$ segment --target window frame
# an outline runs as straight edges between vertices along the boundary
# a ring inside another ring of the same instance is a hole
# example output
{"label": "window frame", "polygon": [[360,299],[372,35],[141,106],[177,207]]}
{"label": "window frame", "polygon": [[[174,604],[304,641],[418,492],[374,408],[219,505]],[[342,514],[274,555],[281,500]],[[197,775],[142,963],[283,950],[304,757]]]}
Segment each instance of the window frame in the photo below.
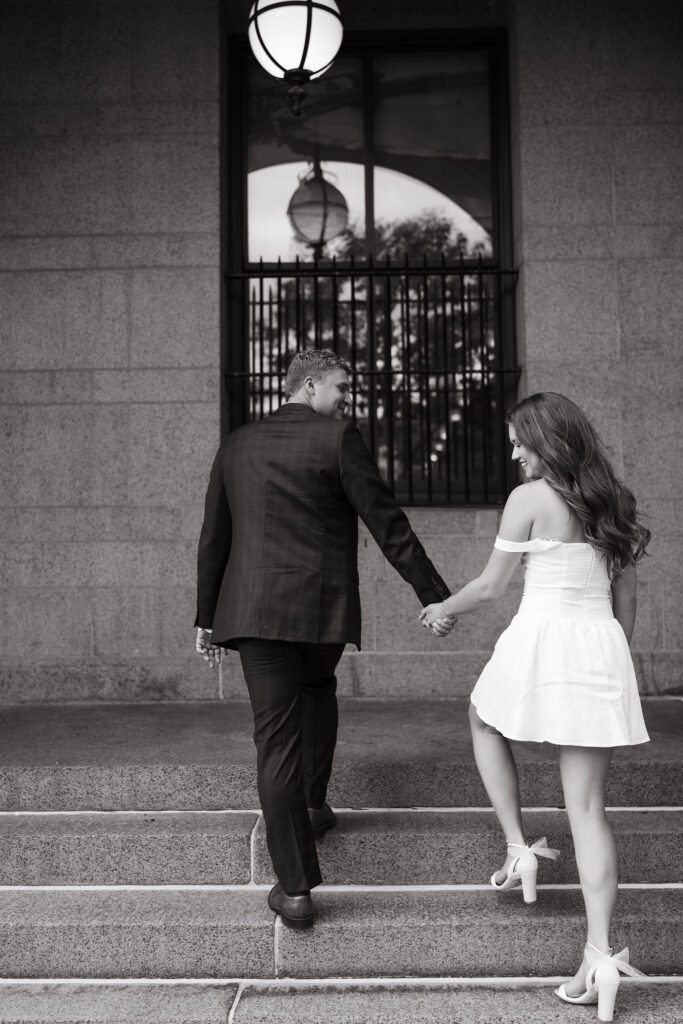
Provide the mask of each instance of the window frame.
{"label": "window frame", "polygon": [[[246,142],[247,102],[245,63],[251,54],[246,33],[224,35],[221,97],[221,434],[225,434],[247,421],[248,347],[238,309],[246,294],[240,277],[257,267],[285,271],[297,263],[261,264],[248,261],[247,146]],[[501,364],[516,372],[514,389],[520,374],[516,358],[512,215],[508,34],[505,28],[410,32],[347,32],[339,54],[364,58],[365,54],[487,51],[489,63],[489,112],[493,255],[478,260],[465,258],[465,263],[503,273],[497,317]],[[518,480],[509,459],[506,463],[507,493]],[[374,174],[374,160],[365,161],[365,176]],[[315,262],[301,261],[297,266],[315,271]],[[366,210],[366,225],[374,223],[374,210]],[[371,132],[372,118],[364,116],[366,135]],[[373,101],[365,90],[364,105]],[[366,137],[366,145],[371,146],[373,141]],[[371,249],[373,239],[366,239]]]}

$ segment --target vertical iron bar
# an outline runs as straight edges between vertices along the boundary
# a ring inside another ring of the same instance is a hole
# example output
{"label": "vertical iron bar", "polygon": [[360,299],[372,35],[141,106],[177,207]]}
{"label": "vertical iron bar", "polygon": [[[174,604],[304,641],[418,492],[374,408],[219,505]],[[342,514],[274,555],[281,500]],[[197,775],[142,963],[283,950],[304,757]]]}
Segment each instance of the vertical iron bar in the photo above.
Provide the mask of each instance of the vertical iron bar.
{"label": "vertical iron bar", "polygon": [[[284,333],[285,341],[285,360],[288,364],[290,358],[291,348],[290,332],[291,332],[290,318],[291,296],[291,287],[286,287],[291,284],[291,277],[285,284],[285,329]],[[282,375],[285,367],[281,365],[280,370]]]}
{"label": "vertical iron bar", "polygon": [[392,295],[389,256],[386,257],[387,273],[385,280],[385,332],[384,403],[385,435],[387,446],[387,455],[389,484],[393,491],[395,484],[395,468],[393,406],[393,393],[392,389],[393,377],[392,336]]}
{"label": "vertical iron bar", "polygon": [[332,264],[332,275],[330,279],[330,284],[332,291],[332,348],[337,354],[339,351],[339,324],[338,320],[339,316],[338,303],[338,281],[336,269],[336,257],[333,257]]}
{"label": "vertical iron bar", "polygon": [[506,397],[507,383],[502,362],[502,320],[501,279],[497,275],[494,279],[494,320],[495,342],[494,350],[496,357],[496,389],[498,436],[498,462],[499,468],[496,480],[496,488],[501,500],[505,496],[506,464],[507,450],[504,421],[506,411]]}
{"label": "vertical iron bar", "polygon": [[[267,360],[267,373],[268,413],[272,415],[273,409],[272,368],[272,362],[275,345],[274,344],[274,300],[272,283],[270,283],[268,290],[268,339],[269,337]],[[264,376],[264,388],[266,378]]]}
{"label": "vertical iron bar", "polygon": [[[431,434],[431,401],[429,344],[430,340],[429,323],[429,310],[428,275],[423,274],[423,290],[424,306],[423,310],[424,320],[424,349],[425,357],[424,361],[425,371],[426,393],[426,435],[427,457],[427,492],[428,502],[432,501],[432,474],[431,445],[432,441]],[[426,269],[426,255],[423,262]]]}
{"label": "vertical iron bar", "polygon": [[[460,305],[462,340],[462,362],[463,372],[462,379],[463,397],[462,412],[463,434],[463,463],[465,483],[465,500],[469,503],[471,491],[470,464],[469,458],[470,436],[469,411],[469,380],[468,376],[469,370],[469,334],[467,317],[466,298],[467,285],[464,275],[460,274]],[[460,261],[462,271],[464,268],[464,261],[461,252]]]}
{"label": "vertical iron bar", "polygon": [[352,410],[355,423],[357,413],[358,367],[357,365],[358,361],[356,327],[356,310],[355,287],[356,278],[354,257],[352,255],[351,259],[350,282],[350,288],[351,292],[350,297],[351,333],[351,363],[354,376],[352,395]]}
{"label": "vertical iron bar", "polygon": [[259,281],[259,312],[258,321],[259,329],[258,378],[260,418],[263,418],[264,410],[264,352],[265,344],[264,331],[265,327],[264,322],[264,291],[263,262],[261,259]]}
{"label": "vertical iron bar", "polygon": [[450,419],[449,396],[449,360],[447,314],[447,303],[445,259],[442,253],[441,282],[441,304],[444,383],[443,399],[444,405],[445,458],[446,472],[446,500],[450,504],[452,491],[451,478],[451,454],[449,425]]}
{"label": "vertical iron bar", "polygon": [[403,300],[404,310],[402,340],[402,356],[404,387],[404,429],[405,439],[404,448],[406,453],[405,464],[408,477],[408,491],[409,499],[412,503],[414,494],[412,436],[412,377],[410,359],[410,287],[408,269],[408,258],[406,253],[404,257],[405,272],[403,276]]}
{"label": "vertical iron bar", "polygon": [[466,377],[467,385],[467,417],[469,441],[468,457],[470,461],[471,483],[477,483],[477,467],[475,458],[478,442],[478,437],[476,421],[476,401],[473,347],[475,343],[473,335],[472,288],[471,277],[466,284],[465,295],[465,304],[466,312],[468,369]]}
{"label": "vertical iron bar", "polygon": [[277,279],[277,356],[274,370],[275,378],[271,385],[277,390],[278,404],[282,401],[282,372],[283,366],[282,349],[283,327],[283,298],[281,261],[278,258]]}
{"label": "vertical iron bar", "polygon": [[419,432],[418,437],[419,445],[420,480],[423,485],[427,475],[427,457],[425,451],[425,431],[424,372],[424,357],[422,331],[423,324],[422,309],[422,296],[419,277],[415,277],[415,319],[417,362],[416,372],[417,380],[419,419]]}
{"label": "vertical iron bar", "polygon": [[484,306],[485,300],[484,278],[480,254],[477,275],[477,283],[479,310],[478,318],[479,322],[482,401],[483,441],[483,491],[484,501],[487,502],[489,488],[488,477],[490,458],[490,439],[489,418],[490,412],[489,401],[488,356],[486,342],[486,314]]}
{"label": "vertical iron bar", "polygon": [[[369,444],[373,456],[377,459],[376,425],[377,411],[376,380],[375,312],[374,277],[368,273],[367,278],[367,293],[366,297],[367,309],[367,329],[368,333],[366,344],[367,357],[369,401],[368,407]],[[368,255],[368,269],[372,271],[374,262],[372,255]]]}
{"label": "vertical iron bar", "polygon": [[248,368],[250,372],[248,380],[247,378],[250,413],[250,418],[255,419],[256,406],[253,377],[253,371],[256,364],[256,290],[249,281],[250,286],[249,293],[249,315],[248,319],[249,329],[249,336],[248,340],[249,348],[249,364]]}
{"label": "vertical iron bar", "polygon": [[295,319],[296,341],[296,352],[300,351],[302,347],[301,342],[301,278],[299,274],[300,264],[298,255],[296,259],[295,294]]}
{"label": "vertical iron bar", "polygon": [[320,312],[319,305],[319,286],[318,263],[316,258],[314,267],[313,278],[313,310],[314,332],[314,348],[321,348]]}
{"label": "vertical iron bar", "polygon": [[[449,323],[451,335],[453,339],[453,358],[452,363],[453,371],[454,404],[458,411],[461,399],[460,390],[458,386],[458,370],[457,347],[458,335],[455,291],[457,276],[451,278]],[[453,457],[453,474],[457,489],[459,490],[460,464],[460,453],[458,420],[452,418],[452,413],[447,426]],[[462,338],[460,338],[460,347],[462,351]]]}

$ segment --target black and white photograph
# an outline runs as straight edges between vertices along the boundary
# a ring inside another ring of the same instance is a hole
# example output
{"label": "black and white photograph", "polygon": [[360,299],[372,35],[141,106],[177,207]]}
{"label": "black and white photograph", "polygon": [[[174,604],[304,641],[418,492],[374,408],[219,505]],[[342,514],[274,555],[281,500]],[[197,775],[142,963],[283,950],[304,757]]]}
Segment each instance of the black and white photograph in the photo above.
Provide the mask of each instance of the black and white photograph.
{"label": "black and white photograph", "polygon": [[25,0],[0,2],[0,1024],[681,1024],[683,1016],[683,3],[675,0]]}

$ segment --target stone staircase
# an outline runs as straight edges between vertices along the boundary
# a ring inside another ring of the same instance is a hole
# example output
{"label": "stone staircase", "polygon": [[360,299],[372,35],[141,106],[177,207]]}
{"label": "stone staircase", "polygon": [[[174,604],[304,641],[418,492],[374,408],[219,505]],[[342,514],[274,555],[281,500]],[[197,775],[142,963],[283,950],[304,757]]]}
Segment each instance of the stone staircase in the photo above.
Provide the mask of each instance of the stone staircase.
{"label": "stone staircase", "polygon": [[[578,964],[583,937],[583,913],[553,747],[527,745],[518,747],[529,837],[544,835],[565,854],[558,864],[540,861],[538,904],[526,908],[519,893],[495,894],[485,884],[504,849],[471,758],[465,701],[346,701],[342,702],[340,735],[331,795],[340,823],[319,845],[325,884],[314,892],[319,916],[311,932],[292,932],[275,919],[265,903],[272,876],[255,789],[249,706],[241,702],[138,705],[25,705],[0,708],[0,1024],[68,1024],[255,1022],[379,1024],[383,1022],[546,1022],[596,1019],[594,1008],[570,1008],[553,998],[550,988]],[[608,796],[620,854],[621,884],[613,941],[630,945],[634,963],[654,979],[622,985],[615,1021],[666,1024],[683,1021],[680,920],[683,907],[679,747],[683,726],[683,701],[656,699],[643,702],[653,743],[616,752]]]}

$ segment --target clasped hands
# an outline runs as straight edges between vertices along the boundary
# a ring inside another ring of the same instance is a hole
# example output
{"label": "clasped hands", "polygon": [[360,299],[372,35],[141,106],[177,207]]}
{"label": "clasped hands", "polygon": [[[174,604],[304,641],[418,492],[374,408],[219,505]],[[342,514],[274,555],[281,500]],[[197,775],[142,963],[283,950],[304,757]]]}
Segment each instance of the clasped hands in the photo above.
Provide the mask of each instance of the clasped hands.
{"label": "clasped hands", "polygon": [[[443,614],[443,603],[437,603],[426,606],[419,615],[419,619],[424,627],[430,630],[436,636],[444,637],[449,633],[457,621],[457,616]],[[197,653],[206,660],[212,669],[221,663],[223,648],[214,644],[211,639],[213,631],[201,628],[197,628],[195,647]]]}
{"label": "clasped hands", "polygon": [[453,615],[444,614],[444,602],[438,603],[430,604],[423,608],[419,616],[422,625],[436,635],[442,637],[447,636],[457,622],[457,616]]}

